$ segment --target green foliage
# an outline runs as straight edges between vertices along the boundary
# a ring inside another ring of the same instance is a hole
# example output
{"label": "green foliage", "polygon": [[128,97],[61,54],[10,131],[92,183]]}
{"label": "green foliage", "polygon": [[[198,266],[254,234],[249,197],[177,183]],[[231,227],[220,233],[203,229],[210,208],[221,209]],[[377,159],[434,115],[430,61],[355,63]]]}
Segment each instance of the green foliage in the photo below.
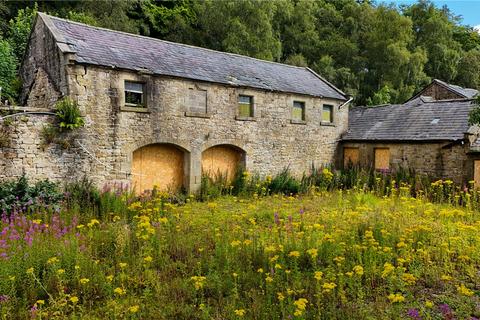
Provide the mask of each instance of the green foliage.
{"label": "green foliage", "polygon": [[15,17],[9,21],[8,40],[15,54],[18,61],[22,61],[24,56],[28,40],[36,14],[38,10],[38,6],[35,4],[32,8],[28,7],[24,9],[20,9]]}
{"label": "green foliage", "polygon": [[469,125],[480,125],[480,95],[477,97],[476,106],[470,111],[469,115],[469,119],[468,121]]}
{"label": "green foliage", "polygon": [[79,109],[77,104],[72,100],[68,97],[66,97],[61,100],[57,102],[55,106],[56,114],[60,121],[59,125],[61,129],[73,130],[82,127],[84,124],[84,120]]}
{"label": "green foliage", "polygon": [[28,184],[27,177],[23,176],[18,179],[0,184],[0,213],[5,213],[9,214],[13,211],[22,211],[27,214],[26,210],[31,211],[37,208],[58,206],[63,198],[63,194],[59,189],[58,185],[48,180],[42,180],[32,185]]}
{"label": "green foliage", "polygon": [[387,104],[390,103],[391,99],[391,95],[390,94],[391,90],[388,86],[384,86],[383,88],[376,92],[372,98],[368,98],[367,101],[367,105],[371,106]]}
{"label": "green foliage", "polygon": [[[347,93],[355,96],[355,104],[402,103],[427,84],[433,77],[468,87],[480,89],[480,36],[472,27],[460,25],[459,19],[446,8],[440,8],[430,1],[421,0],[411,5],[404,5],[399,8],[369,1],[344,0],[340,1],[320,0],[237,1],[189,0],[172,1],[138,0],[98,1],[43,1],[33,8],[31,2],[16,2],[0,1],[0,34],[10,45],[9,54],[0,53],[0,64],[9,59],[13,50],[17,63],[8,65],[17,67],[22,58],[34,14],[38,8],[44,12],[89,24],[224,51],[300,66],[308,66]],[[0,73],[0,77],[12,78],[10,68],[7,73]],[[17,84],[13,86],[8,96],[15,97]]]}
{"label": "green foliage", "polygon": [[14,98],[16,95],[14,88],[15,88],[17,61],[13,50],[8,41],[4,40],[0,38],[0,78],[1,96],[0,98],[2,102],[6,99],[4,98],[10,99]]}

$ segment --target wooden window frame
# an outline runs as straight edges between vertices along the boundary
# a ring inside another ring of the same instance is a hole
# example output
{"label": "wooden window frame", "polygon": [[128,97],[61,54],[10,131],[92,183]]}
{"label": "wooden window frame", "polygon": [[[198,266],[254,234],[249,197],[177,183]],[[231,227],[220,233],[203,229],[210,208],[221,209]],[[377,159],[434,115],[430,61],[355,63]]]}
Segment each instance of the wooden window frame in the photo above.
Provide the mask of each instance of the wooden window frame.
{"label": "wooden window frame", "polygon": [[[306,105],[305,101],[295,100],[294,100],[292,104],[291,115],[291,123],[298,124],[306,124]],[[300,105],[301,111],[301,119],[295,118],[294,113],[297,108],[300,108],[296,105]]]}
{"label": "wooden window frame", "polygon": [[[321,116],[321,123],[327,125],[334,125],[335,116],[334,115],[334,105],[330,104],[324,104],[322,105]],[[324,109],[327,108],[325,107],[330,108],[330,119],[329,121],[325,121],[324,118]]]}
{"label": "wooden window frame", "polygon": [[[124,106],[130,108],[134,108],[145,109],[147,108],[146,101],[146,84],[145,82],[129,80],[124,80]],[[127,92],[131,92],[139,94],[141,94],[141,102],[140,104],[134,103],[128,103],[127,100]],[[142,85],[142,89],[141,91],[131,90],[127,89],[127,83],[138,84]]]}
{"label": "wooden window frame", "polygon": [[[239,94],[237,98],[237,114],[236,119],[239,120],[253,120],[255,115],[255,106],[254,101],[255,99],[253,95],[241,94]],[[249,111],[250,111],[248,116],[246,115],[241,114],[240,110],[241,106],[246,106],[248,105],[249,107]],[[247,103],[243,103],[239,100],[243,97],[248,97],[250,101],[247,105]]]}

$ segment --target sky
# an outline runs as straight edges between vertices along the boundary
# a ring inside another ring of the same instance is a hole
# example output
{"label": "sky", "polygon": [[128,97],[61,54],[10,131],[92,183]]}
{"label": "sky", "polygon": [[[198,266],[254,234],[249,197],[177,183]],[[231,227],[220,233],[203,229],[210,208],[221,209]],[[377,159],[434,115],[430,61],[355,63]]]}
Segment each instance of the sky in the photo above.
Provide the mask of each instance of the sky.
{"label": "sky", "polygon": [[[455,15],[459,15],[463,17],[463,24],[473,26],[477,26],[480,31],[480,0],[432,0],[439,8],[446,4]],[[392,2],[399,5],[402,4],[411,4],[417,2],[416,0],[383,0],[388,3]]]}

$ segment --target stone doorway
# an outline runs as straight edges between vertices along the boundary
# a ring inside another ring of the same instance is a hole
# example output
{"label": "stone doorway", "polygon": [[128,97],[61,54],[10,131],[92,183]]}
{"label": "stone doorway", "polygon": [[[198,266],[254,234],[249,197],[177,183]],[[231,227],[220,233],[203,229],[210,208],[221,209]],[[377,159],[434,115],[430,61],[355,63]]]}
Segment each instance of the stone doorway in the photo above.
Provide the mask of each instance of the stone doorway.
{"label": "stone doorway", "polygon": [[236,173],[240,166],[244,166],[245,162],[245,152],[240,148],[230,145],[218,145],[206,149],[202,154],[202,175],[207,175],[212,178],[215,179],[221,176],[225,177],[228,181],[232,181]]}
{"label": "stone doorway", "polygon": [[133,152],[132,161],[132,186],[136,193],[141,193],[147,190],[151,190],[155,187],[161,191],[168,191],[175,192],[181,189],[184,185],[184,174],[185,152],[181,149],[171,144],[152,144],[139,148]]}

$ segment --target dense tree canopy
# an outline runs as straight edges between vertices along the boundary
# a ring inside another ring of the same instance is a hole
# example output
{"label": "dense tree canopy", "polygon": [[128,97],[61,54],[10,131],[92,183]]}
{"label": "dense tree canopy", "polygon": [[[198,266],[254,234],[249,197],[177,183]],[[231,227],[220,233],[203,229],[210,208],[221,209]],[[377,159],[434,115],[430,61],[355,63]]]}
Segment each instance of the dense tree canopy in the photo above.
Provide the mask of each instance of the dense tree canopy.
{"label": "dense tree canopy", "polygon": [[[374,1],[360,0],[287,0],[265,1],[248,0],[240,1],[191,0],[163,1],[150,0],[50,1],[0,1],[0,40],[0,66],[12,65],[16,68],[23,55],[33,17],[36,10],[89,24],[225,51],[301,66],[309,66],[346,92],[354,95],[356,104],[374,104],[404,101],[433,78],[437,78],[464,86],[480,89],[480,35],[470,26],[463,26],[460,19],[452,14],[447,7],[438,8],[428,0],[421,0],[411,6],[377,5]],[[10,70],[1,76],[0,83],[14,83]],[[11,88],[9,95],[13,97],[14,93]]]}

